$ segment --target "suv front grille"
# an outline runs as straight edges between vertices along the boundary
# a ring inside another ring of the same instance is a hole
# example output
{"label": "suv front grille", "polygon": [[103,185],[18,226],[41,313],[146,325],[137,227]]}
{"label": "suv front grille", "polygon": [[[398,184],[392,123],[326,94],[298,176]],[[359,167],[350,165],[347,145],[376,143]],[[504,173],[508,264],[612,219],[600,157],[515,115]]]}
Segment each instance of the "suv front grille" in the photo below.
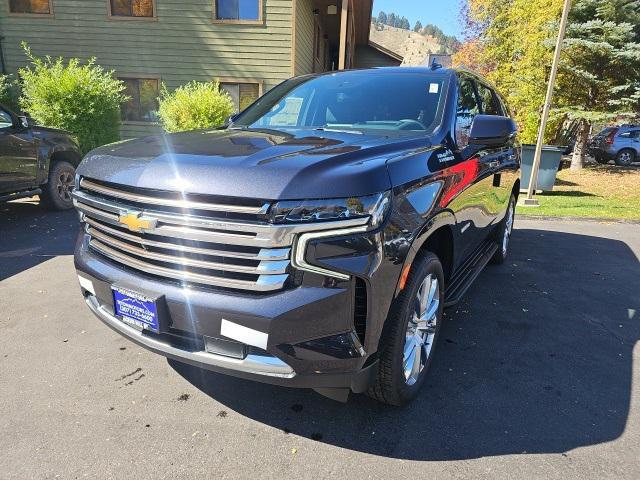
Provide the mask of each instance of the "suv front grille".
{"label": "suv front grille", "polygon": [[172,192],[117,186],[83,178],[74,194],[75,207],[82,213],[86,233],[90,236],[89,246],[93,251],[127,267],[152,275],[183,282],[216,287],[255,291],[273,291],[283,288],[289,276],[291,251],[294,235],[292,229],[267,223],[266,216],[270,202],[189,195],[185,196]]}

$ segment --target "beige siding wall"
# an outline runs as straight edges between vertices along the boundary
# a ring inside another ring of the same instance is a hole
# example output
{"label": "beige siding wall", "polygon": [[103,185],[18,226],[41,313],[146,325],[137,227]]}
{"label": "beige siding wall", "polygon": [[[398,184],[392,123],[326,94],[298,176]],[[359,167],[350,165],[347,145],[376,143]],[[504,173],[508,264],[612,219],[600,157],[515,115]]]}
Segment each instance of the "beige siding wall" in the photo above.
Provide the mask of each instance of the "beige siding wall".
{"label": "beige siding wall", "polygon": [[[115,71],[117,75],[158,77],[171,89],[192,80],[205,81],[218,77],[259,80],[263,82],[264,92],[292,75],[292,0],[263,0],[265,25],[212,24],[212,0],[156,0],[157,18],[152,20],[134,19],[122,20],[107,18],[107,0],[53,0],[54,16],[14,16],[8,14],[8,0],[0,0],[0,34],[4,36],[3,46],[7,70],[11,73],[27,63],[19,43],[26,41],[36,56],[50,55],[86,59],[96,56],[99,64]],[[142,135],[155,130],[153,126],[142,124],[123,125],[123,137]]]}
{"label": "beige siding wall", "polygon": [[369,46],[359,46],[356,48],[355,59],[355,68],[366,68],[390,66],[398,66],[402,63],[394,59]]}
{"label": "beige siding wall", "polygon": [[295,75],[300,75],[313,73],[313,61],[314,23],[313,6],[311,0],[293,0],[297,2],[296,9],[296,14],[295,65]]}

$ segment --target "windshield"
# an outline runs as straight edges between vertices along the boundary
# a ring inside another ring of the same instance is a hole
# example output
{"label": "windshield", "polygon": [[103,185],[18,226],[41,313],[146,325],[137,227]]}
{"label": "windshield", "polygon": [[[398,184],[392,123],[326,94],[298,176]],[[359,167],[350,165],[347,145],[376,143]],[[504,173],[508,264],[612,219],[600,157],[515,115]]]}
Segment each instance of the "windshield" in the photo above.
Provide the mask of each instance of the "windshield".
{"label": "windshield", "polygon": [[290,80],[273,89],[241,114],[234,123],[233,127],[268,128],[302,128],[404,131],[432,131],[439,123],[447,80],[447,76],[410,72],[380,73],[352,71],[313,77],[303,77]]}

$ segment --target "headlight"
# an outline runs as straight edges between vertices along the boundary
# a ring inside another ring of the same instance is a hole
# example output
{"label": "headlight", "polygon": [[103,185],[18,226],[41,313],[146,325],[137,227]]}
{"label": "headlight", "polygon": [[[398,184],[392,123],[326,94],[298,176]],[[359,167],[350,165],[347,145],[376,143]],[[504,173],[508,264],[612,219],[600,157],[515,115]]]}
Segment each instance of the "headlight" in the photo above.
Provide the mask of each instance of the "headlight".
{"label": "headlight", "polygon": [[367,196],[336,199],[309,200],[297,201],[281,201],[275,204],[270,213],[270,221],[277,224],[288,223],[298,223],[332,221],[367,217],[371,217],[371,224],[374,228],[382,222],[390,204],[390,191],[381,193]]}

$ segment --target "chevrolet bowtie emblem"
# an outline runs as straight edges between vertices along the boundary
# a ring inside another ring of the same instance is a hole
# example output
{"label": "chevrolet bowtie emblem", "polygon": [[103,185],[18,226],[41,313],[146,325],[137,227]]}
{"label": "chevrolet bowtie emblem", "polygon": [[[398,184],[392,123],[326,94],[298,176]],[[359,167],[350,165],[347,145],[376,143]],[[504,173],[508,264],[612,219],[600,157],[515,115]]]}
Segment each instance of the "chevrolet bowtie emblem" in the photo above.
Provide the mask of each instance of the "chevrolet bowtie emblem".
{"label": "chevrolet bowtie emblem", "polygon": [[140,232],[151,229],[155,228],[157,223],[157,219],[141,216],[141,213],[128,213],[119,215],[119,223],[127,227],[130,231],[135,232]]}

